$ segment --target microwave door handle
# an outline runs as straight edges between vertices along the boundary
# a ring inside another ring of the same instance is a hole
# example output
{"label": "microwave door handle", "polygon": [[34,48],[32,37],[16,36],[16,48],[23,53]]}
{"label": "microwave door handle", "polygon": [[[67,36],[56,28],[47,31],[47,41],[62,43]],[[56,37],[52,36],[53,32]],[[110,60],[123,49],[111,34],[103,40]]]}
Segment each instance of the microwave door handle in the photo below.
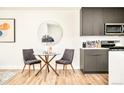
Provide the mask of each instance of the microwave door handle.
{"label": "microwave door handle", "polygon": [[123,25],[122,24],[120,29],[122,34],[123,32]]}
{"label": "microwave door handle", "polygon": [[121,29],[123,34],[124,32],[124,26],[123,27],[123,24]]}

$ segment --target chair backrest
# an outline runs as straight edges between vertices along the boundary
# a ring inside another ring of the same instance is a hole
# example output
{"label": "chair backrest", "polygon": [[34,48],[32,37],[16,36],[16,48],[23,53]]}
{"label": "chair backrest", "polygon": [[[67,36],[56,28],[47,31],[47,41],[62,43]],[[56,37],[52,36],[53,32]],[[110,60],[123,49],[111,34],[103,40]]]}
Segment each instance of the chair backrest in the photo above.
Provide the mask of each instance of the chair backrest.
{"label": "chair backrest", "polygon": [[74,49],[65,49],[62,59],[62,60],[66,60],[72,62],[74,54]]}
{"label": "chair backrest", "polygon": [[23,49],[23,57],[24,61],[31,60],[35,60],[37,58],[32,54],[34,53],[33,49]]}

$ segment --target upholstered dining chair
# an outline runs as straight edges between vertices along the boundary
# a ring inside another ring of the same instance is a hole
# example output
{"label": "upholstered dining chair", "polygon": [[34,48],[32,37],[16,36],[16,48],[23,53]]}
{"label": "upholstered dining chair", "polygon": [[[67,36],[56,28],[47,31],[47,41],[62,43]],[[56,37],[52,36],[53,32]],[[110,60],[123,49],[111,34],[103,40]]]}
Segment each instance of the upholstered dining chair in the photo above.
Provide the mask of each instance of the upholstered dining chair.
{"label": "upholstered dining chair", "polygon": [[30,75],[30,66],[33,65],[33,69],[35,70],[35,68],[34,64],[40,64],[40,69],[41,67],[41,60],[39,60],[32,54],[34,53],[33,49],[24,49],[22,50],[23,54],[24,66],[22,72],[22,74],[24,70],[26,65],[29,65],[29,77]]}
{"label": "upholstered dining chair", "polygon": [[65,49],[63,56],[60,60],[56,60],[56,64],[55,68],[57,71],[57,64],[62,64],[63,66],[63,71],[65,68],[66,65],[66,71],[67,69],[67,65],[71,65],[73,72],[75,72],[73,67],[72,64],[74,53],[74,49]]}

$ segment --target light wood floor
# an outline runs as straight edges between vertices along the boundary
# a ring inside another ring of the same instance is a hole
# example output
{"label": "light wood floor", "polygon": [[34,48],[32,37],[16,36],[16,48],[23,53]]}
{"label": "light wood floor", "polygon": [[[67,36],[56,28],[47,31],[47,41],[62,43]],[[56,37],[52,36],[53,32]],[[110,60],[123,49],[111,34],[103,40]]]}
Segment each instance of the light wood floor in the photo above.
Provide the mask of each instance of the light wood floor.
{"label": "light wood floor", "polygon": [[[38,71],[31,71],[31,74],[29,78],[28,74],[28,70],[25,70],[23,74],[22,75],[21,70],[17,70],[17,74],[12,78],[8,80],[5,84],[10,85],[38,85],[42,84],[49,85],[107,85],[108,83],[108,74],[81,74],[83,73],[79,70],[75,70],[75,72],[74,74],[72,70],[68,70],[66,75],[63,70],[59,70],[57,71],[59,74],[59,76],[55,76],[57,75],[52,71],[49,72],[46,77],[46,81],[44,77],[45,75],[45,71],[43,70],[44,71],[40,72],[38,76],[35,76],[35,73]],[[4,69],[3,71],[5,71]]]}

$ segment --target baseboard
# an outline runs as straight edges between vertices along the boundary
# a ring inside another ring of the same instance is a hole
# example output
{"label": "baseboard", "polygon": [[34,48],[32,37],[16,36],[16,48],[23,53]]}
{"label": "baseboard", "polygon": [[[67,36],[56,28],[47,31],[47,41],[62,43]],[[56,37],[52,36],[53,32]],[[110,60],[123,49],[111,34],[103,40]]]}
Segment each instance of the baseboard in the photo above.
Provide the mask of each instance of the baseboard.
{"label": "baseboard", "polygon": [[[23,66],[0,66],[0,69],[23,69]],[[36,66],[35,69],[39,69],[39,66]],[[27,65],[25,69],[28,69],[28,65]],[[58,69],[62,69],[62,67],[58,67]],[[78,68],[73,68],[76,69],[80,69]],[[31,69],[33,68],[32,66]],[[69,69],[71,68],[66,68]]]}

